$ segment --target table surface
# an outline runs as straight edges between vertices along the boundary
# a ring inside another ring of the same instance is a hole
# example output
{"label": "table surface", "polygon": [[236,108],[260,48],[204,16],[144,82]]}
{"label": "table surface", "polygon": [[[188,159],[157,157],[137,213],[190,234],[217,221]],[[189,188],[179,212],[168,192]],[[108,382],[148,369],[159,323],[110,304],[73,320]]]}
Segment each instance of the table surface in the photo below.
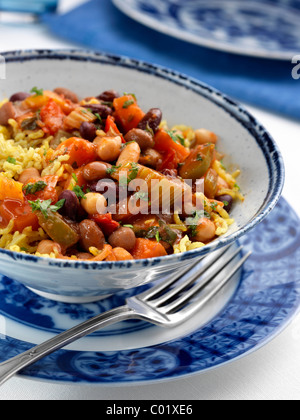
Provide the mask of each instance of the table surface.
{"label": "table surface", "polygon": [[[1,387],[0,392],[0,400],[104,400],[108,401],[121,400],[135,401],[140,400],[187,400],[300,400],[300,314],[278,337],[264,347],[254,353],[232,363],[209,372],[178,380],[150,385],[118,387],[98,387],[57,384],[33,381],[15,377]],[[283,195],[300,216],[300,198],[298,180],[298,171],[300,151],[300,123],[244,104],[249,110],[266,128],[273,136],[282,152],[286,167],[286,182]],[[48,33],[46,28],[38,24],[33,25],[9,26],[1,24],[0,14],[0,52],[18,49],[45,48],[58,48],[81,47],[63,41]],[[61,0],[60,10],[64,11],[87,0]]]}

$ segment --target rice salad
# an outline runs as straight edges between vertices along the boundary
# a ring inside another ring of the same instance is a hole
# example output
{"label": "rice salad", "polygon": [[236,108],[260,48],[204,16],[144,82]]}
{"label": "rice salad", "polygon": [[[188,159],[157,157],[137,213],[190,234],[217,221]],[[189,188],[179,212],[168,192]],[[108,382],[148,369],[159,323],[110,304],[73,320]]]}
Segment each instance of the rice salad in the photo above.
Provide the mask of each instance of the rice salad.
{"label": "rice salad", "polygon": [[228,171],[223,164],[224,155],[218,149],[218,135],[204,128],[197,129],[184,125],[168,126],[159,107],[143,112],[135,95],[108,90],[97,95],[79,99],[75,93],[65,88],[57,88],[52,91],[34,87],[31,92],[18,92],[0,103],[0,248],[43,257],[90,261],[117,261],[158,257],[185,252],[204,246],[218,237],[226,234],[234,221],[230,215],[233,204],[245,201],[237,182],[240,170]]}

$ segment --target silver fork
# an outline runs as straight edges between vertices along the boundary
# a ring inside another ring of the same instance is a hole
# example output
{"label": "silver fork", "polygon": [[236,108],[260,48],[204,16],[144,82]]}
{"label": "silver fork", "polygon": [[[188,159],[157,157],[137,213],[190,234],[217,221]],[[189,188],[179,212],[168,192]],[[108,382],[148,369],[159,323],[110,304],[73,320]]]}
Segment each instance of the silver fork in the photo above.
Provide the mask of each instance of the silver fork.
{"label": "silver fork", "polygon": [[182,270],[141,294],[128,298],[125,305],[108,311],[66,331],[43,343],[11,359],[0,364],[0,385],[25,368],[57,350],[62,348],[75,341],[111,324],[130,319],[140,319],[164,327],[174,327],[183,323],[210,301],[229,281],[242,266],[251,254],[250,252],[236,262],[233,261],[241,251],[242,247],[229,246],[209,254],[189,267]]}

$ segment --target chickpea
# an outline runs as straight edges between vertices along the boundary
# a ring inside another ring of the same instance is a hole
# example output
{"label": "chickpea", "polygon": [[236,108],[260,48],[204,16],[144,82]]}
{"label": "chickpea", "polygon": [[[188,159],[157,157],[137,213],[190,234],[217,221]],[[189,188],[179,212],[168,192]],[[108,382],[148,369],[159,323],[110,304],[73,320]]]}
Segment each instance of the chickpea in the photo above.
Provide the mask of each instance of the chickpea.
{"label": "chickpea", "polygon": [[216,232],[216,228],[213,222],[210,220],[206,218],[201,218],[198,223],[198,225],[196,229],[196,234],[193,238],[194,241],[199,242],[203,242],[205,243],[211,240],[215,237]]}
{"label": "chickpea", "polygon": [[34,179],[35,179],[39,180],[41,177],[39,172],[36,168],[32,167],[31,168],[25,169],[21,174],[19,180],[22,184],[26,184],[29,180]]}
{"label": "chickpea", "polygon": [[131,260],[135,259],[133,257],[128,251],[121,247],[117,247],[115,248],[114,248],[112,252],[113,252],[114,256],[115,256],[117,261],[122,261]]}
{"label": "chickpea", "polygon": [[106,198],[101,194],[97,193],[94,193],[90,192],[92,193],[87,193],[81,200],[81,205],[86,212],[90,215],[97,214],[105,214],[106,210],[107,204]]}
{"label": "chickpea", "polygon": [[210,143],[216,144],[218,140],[218,138],[216,134],[212,132],[205,129],[199,129],[195,131],[195,136],[196,144],[199,145]]}
{"label": "chickpea", "polygon": [[99,140],[100,139],[96,138],[95,141],[97,145],[97,153],[100,159],[107,162],[112,162],[116,160],[120,156],[121,150],[122,140],[120,136],[115,136],[117,137],[103,137]]}
{"label": "chickpea", "polygon": [[135,234],[131,228],[127,227],[120,227],[120,228],[111,234],[108,239],[109,244],[114,248],[115,247],[119,247],[123,248],[127,251],[131,251],[134,247],[136,242],[136,238]]}
{"label": "chickpea", "polygon": [[53,241],[49,240],[42,240],[39,244],[37,248],[37,252],[43,255],[49,255],[54,252],[62,253],[61,246],[57,243]]}
{"label": "chickpea", "polygon": [[86,165],[83,170],[83,176],[86,180],[90,182],[99,180],[104,178],[107,177],[107,169],[112,166],[104,162],[100,162],[96,161]]}
{"label": "chickpea", "polygon": [[140,159],[141,151],[140,147],[137,142],[134,142],[127,144],[122,151],[117,162],[117,166],[121,165],[121,166],[127,163],[138,163],[139,159]]}
{"label": "chickpea", "polygon": [[98,250],[102,250],[104,246],[105,242],[105,237],[102,231],[98,225],[93,221],[87,219],[82,221],[79,225],[79,229],[81,240],[80,238],[80,243],[82,247],[85,251],[89,252],[90,247],[94,247],[98,249]]}

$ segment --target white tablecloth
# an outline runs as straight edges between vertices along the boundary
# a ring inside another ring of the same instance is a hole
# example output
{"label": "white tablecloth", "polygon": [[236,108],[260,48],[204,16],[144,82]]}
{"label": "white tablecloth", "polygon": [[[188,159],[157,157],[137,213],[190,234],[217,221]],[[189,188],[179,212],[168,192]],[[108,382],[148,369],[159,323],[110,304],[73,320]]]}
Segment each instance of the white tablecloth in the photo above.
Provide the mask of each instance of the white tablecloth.
{"label": "white tablecloth", "polygon": [[[64,385],[27,380],[17,377],[12,379],[0,388],[0,400],[121,400],[135,401],[140,400],[187,400],[300,400],[300,314],[283,333],[267,345],[254,353],[230,364],[208,372],[187,378],[164,383],[157,383],[152,385],[117,387],[102,387],[70,385]],[[272,134],[280,148],[286,164],[286,183],[283,195],[300,216],[299,162],[300,150],[300,123],[248,106],[248,108]],[[2,26],[0,20],[0,52],[18,49],[43,48],[57,48],[80,47],[63,41],[48,33],[46,28],[38,25],[8,26]],[[65,10],[87,0],[62,0],[60,9]]]}

